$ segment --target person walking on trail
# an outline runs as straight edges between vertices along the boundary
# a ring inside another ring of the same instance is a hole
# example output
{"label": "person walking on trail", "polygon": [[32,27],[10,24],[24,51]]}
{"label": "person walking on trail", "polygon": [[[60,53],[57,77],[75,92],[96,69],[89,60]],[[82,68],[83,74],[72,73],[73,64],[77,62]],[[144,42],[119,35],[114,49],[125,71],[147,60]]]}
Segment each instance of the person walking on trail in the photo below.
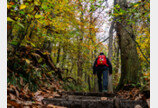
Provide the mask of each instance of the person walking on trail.
{"label": "person walking on trail", "polygon": [[[110,76],[111,74],[112,76],[112,67],[111,63],[108,58],[107,59],[103,52],[100,53],[100,54],[96,59],[93,66],[93,74],[96,75],[97,73],[98,80],[99,92],[107,92],[108,84],[108,71]],[[102,84],[102,73],[103,75],[103,87]]]}

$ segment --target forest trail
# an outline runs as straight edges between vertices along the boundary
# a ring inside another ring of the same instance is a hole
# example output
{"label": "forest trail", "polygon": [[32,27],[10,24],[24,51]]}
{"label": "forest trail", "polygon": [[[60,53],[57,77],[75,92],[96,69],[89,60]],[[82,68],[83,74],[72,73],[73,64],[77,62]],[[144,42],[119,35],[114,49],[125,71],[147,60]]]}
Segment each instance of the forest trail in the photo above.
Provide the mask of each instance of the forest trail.
{"label": "forest trail", "polygon": [[[11,85],[9,85],[7,89],[7,106],[8,108],[12,107],[19,108],[26,108],[24,107],[31,108],[78,108],[150,108],[150,91],[146,91],[142,92],[138,90],[140,89],[134,88],[126,90],[121,90],[113,93],[99,92],[84,92],[70,91],[66,91],[62,89],[59,88],[59,86],[52,83],[52,85],[54,85],[55,86],[51,88],[43,87],[39,90],[35,92],[31,92],[27,87],[24,87],[24,89],[19,89],[21,88]],[[55,92],[53,89],[53,88],[57,90]]]}
{"label": "forest trail", "polygon": [[57,105],[58,106],[62,106],[70,108],[148,108],[148,106],[146,102],[142,100],[133,100],[121,99],[117,98],[117,95],[110,93],[105,93],[87,92],[62,92],[60,95],[53,98],[46,98],[42,100],[42,103],[47,106],[49,104]]}
{"label": "forest trail", "polygon": [[[70,108],[148,108],[150,105],[150,0],[72,0],[7,0],[7,108],[62,108],[59,106]],[[98,93],[98,75],[93,75],[94,69],[94,62],[101,52],[103,52],[112,64],[112,69],[108,69],[112,71],[108,81],[108,91],[114,92],[114,94],[108,93]],[[110,6],[106,6],[108,2]]]}

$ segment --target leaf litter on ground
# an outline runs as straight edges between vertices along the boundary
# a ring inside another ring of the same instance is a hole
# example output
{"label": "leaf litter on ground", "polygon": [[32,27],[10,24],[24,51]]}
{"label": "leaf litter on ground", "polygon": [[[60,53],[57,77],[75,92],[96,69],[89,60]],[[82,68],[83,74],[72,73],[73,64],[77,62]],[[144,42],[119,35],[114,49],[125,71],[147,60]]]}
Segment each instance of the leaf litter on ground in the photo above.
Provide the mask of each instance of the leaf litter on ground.
{"label": "leaf litter on ground", "polygon": [[[12,107],[12,106],[20,108],[31,108],[29,107],[38,108],[44,107],[51,108],[66,108],[64,107],[53,105],[49,105],[51,104],[45,105],[43,104],[42,101],[44,98],[53,98],[57,96],[60,96],[57,91],[53,91],[53,89],[52,88],[44,87],[40,87],[40,89],[35,92],[31,92],[28,87],[28,84],[25,85],[23,89],[22,87],[21,89],[13,85],[8,84],[7,91],[7,107]],[[52,82],[52,87],[55,87],[56,90],[62,91],[64,90],[59,87],[61,85],[56,83],[58,82],[54,82],[53,84]]]}

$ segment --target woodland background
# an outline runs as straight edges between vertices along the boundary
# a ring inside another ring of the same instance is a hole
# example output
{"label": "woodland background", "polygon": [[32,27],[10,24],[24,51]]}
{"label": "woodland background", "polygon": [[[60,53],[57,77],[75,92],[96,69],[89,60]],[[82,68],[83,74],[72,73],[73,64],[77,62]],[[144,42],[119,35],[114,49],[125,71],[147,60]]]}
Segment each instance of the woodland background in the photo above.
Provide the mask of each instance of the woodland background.
{"label": "woodland background", "polygon": [[[71,91],[83,91],[98,92],[97,77],[92,74],[93,72],[92,67],[95,59],[102,50],[112,63],[113,68],[112,83],[114,91],[122,89],[126,87],[136,87],[140,90],[150,89],[150,0],[135,0],[131,1],[125,0],[114,0],[112,7],[107,5],[108,1],[104,0],[19,0],[7,0],[7,74],[7,81],[8,87],[29,88],[27,89],[34,92],[43,88],[42,87],[56,91],[60,90]],[[110,26],[108,33],[108,37],[98,35],[105,30],[101,25],[106,24]],[[100,17],[105,14],[107,17]],[[109,10],[104,13],[104,12],[107,8]],[[105,20],[109,20],[106,23]]]}

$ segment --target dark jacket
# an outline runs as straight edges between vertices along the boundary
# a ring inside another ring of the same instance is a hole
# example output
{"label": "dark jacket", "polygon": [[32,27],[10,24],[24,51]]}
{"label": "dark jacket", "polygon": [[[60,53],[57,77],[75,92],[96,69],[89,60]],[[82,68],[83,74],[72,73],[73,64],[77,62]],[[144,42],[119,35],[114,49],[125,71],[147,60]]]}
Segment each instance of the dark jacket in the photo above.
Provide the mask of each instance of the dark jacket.
{"label": "dark jacket", "polygon": [[108,58],[106,58],[107,62],[107,64],[110,66],[107,67],[106,65],[102,66],[98,66],[96,67],[97,62],[98,58],[96,58],[96,59],[93,66],[93,74],[96,74],[96,72],[101,72],[107,69],[108,67],[109,69],[109,74],[112,74],[112,67],[111,63]]}

